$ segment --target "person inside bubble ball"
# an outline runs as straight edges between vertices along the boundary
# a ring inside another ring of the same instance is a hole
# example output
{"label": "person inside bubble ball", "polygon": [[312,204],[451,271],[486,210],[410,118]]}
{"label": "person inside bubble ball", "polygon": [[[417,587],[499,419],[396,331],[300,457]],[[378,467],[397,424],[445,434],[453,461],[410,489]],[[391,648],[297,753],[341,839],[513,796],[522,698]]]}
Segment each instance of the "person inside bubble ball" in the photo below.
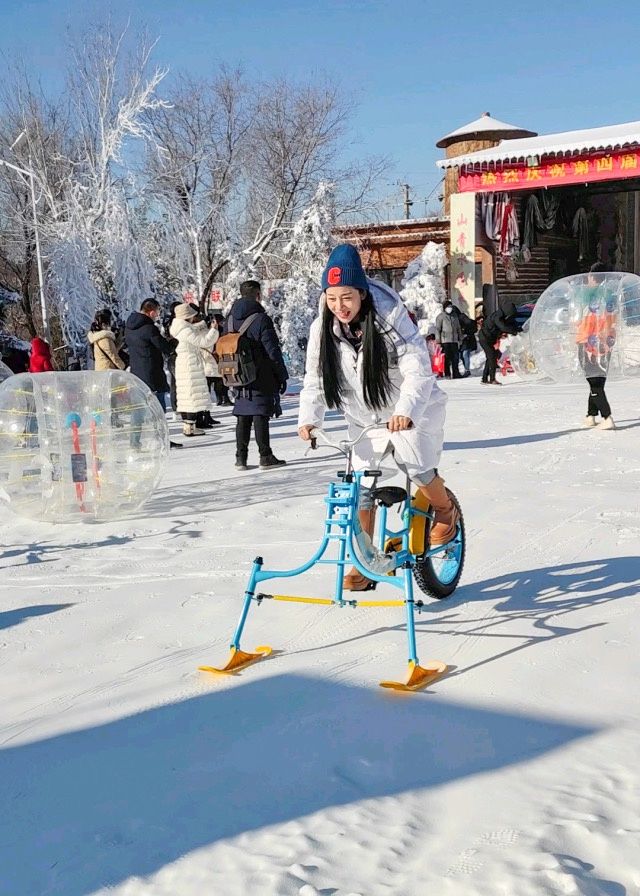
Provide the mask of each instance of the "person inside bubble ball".
{"label": "person inside bubble ball", "polygon": [[[616,337],[617,309],[615,296],[607,289],[606,280],[600,275],[607,271],[607,267],[601,262],[597,262],[592,265],[583,294],[583,308],[577,329],[576,342],[578,349],[578,359],[589,385],[589,392],[587,414],[583,426],[613,431],[615,425],[605,391],[606,378]],[[602,418],[601,423],[597,422],[598,413]]]}

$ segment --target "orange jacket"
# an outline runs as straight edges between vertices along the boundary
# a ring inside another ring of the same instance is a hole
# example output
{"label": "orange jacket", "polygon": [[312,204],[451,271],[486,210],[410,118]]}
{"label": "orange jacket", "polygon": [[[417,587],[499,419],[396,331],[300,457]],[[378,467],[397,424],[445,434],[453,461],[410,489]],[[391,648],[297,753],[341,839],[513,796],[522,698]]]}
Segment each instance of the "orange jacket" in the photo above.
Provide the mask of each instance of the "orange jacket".
{"label": "orange jacket", "polygon": [[615,343],[617,316],[615,312],[596,313],[589,310],[579,323],[576,334],[576,343],[586,345],[592,348],[594,353],[602,354],[610,351]]}

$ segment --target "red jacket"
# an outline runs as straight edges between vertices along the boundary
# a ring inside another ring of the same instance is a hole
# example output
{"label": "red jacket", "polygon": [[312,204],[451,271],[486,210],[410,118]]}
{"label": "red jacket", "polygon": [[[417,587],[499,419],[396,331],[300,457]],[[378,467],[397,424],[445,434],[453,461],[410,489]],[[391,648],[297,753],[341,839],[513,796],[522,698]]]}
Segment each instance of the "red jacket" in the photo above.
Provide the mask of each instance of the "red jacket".
{"label": "red jacket", "polygon": [[31,343],[31,354],[29,368],[30,373],[53,371],[50,347],[47,342],[37,336]]}

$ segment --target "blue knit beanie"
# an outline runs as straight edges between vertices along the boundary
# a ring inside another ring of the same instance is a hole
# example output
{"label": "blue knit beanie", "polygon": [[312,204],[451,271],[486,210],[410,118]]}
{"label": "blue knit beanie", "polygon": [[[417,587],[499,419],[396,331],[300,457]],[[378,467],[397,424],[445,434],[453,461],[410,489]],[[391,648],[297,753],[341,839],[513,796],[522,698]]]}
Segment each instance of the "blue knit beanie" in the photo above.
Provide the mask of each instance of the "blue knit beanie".
{"label": "blue knit beanie", "polygon": [[322,275],[321,283],[323,291],[332,286],[343,286],[352,287],[366,291],[368,287],[366,276],[357,249],[349,244],[342,244],[335,247],[332,251]]}

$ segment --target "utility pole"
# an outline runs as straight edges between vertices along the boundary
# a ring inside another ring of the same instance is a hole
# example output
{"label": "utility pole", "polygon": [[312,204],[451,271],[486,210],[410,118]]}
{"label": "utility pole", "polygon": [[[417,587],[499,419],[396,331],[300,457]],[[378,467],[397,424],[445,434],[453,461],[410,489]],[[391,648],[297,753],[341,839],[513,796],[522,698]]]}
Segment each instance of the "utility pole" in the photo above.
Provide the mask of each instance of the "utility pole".
{"label": "utility pole", "polygon": [[410,185],[404,183],[402,186],[404,190],[404,198],[405,216],[406,220],[410,218],[410,211],[413,201],[410,197]]}

